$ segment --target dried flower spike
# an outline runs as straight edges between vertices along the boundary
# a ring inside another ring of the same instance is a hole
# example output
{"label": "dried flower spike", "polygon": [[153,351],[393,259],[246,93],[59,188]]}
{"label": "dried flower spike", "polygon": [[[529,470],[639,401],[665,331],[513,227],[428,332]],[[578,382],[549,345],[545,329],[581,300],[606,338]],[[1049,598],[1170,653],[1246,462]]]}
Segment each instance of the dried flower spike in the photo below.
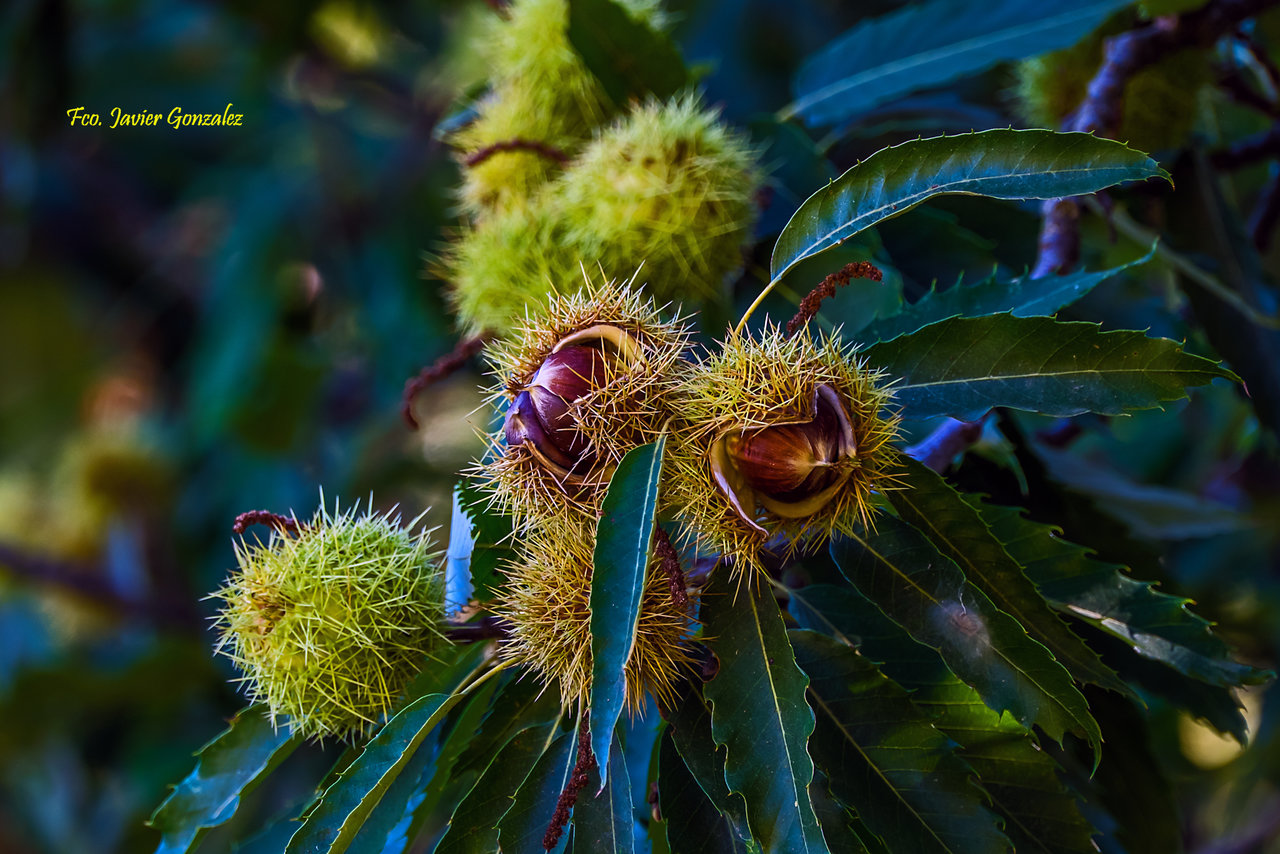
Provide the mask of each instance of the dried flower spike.
{"label": "dried flower spike", "polygon": [[401,526],[398,515],[329,511],[322,507],[308,525],[300,525],[296,536],[275,530],[267,542],[242,540],[236,548],[239,568],[215,596],[225,603],[217,619],[222,633],[217,649],[232,659],[241,670],[251,699],[268,704],[273,718],[287,717],[295,729],[313,737],[332,735],[345,737],[366,732],[394,707],[400,693],[444,640],[444,589],[442,569],[428,532],[413,533]]}
{"label": "dried flower spike", "polygon": [[490,346],[489,354],[499,381],[493,398],[506,408],[502,432],[491,437],[493,459],[479,467],[477,474],[490,485],[496,503],[524,528],[562,524],[580,525],[582,519],[594,519],[603,485],[626,452],[655,438],[673,415],[669,394],[686,368],[680,357],[687,345],[688,329],[678,321],[664,322],[654,304],[624,284],[589,285],[573,296],[553,296],[515,339]]}
{"label": "dried flower spike", "polygon": [[[535,532],[525,540],[521,561],[507,570],[507,581],[494,612],[506,622],[510,635],[501,648],[502,657],[532,670],[545,684],[558,683],[565,705],[589,697],[592,673],[590,603],[594,540],[589,527],[579,526],[574,532],[562,531],[555,535]],[[627,706],[634,711],[642,706],[647,693],[670,706],[676,681],[692,671],[692,661],[685,641],[693,628],[685,604],[677,603],[658,558],[653,559],[646,575],[635,645],[625,667]]]}
{"label": "dried flower spike", "polygon": [[897,417],[884,411],[891,398],[880,374],[869,370],[833,336],[818,340],[805,331],[788,338],[776,327],[768,326],[760,336],[731,334],[719,351],[706,357],[691,372],[680,393],[681,420],[667,459],[671,474],[668,493],[684,520],[686,538],[732,560],[737,567],[759,567],[758,548],[775,534],[784,536],[793,548],[823,542],[838,532],[850,532],[870,519],[872,493],[893,486],[891,441],[896,434]]}

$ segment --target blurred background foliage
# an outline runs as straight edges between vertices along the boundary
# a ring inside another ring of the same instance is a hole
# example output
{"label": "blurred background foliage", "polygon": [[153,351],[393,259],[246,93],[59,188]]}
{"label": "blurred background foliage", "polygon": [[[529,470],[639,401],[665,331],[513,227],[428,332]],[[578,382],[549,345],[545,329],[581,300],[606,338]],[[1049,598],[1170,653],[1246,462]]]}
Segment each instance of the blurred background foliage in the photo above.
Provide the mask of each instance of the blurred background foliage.
{"label": "blurred background foliage", "polygon": [[[485,77],[472,43],[491,7],[478,0],[373,3],[145,0],[10,0],[0,12],[0,568],[0,850],[13,853],[151,851],[158,839],[142,822],[241,701],[228,663],[212,658],[209,600],[233,562],[229,524],[245,509],[313,511],[319,492],[403,507],[445,526],[456,473],[481,452],[479,372],[474,364],[418,400],[419,432],[409,432],[398,414],[403,381],[457,343],[441,285],[422,272],[456,227],[457,167],[437,130],[461,95]],[[1193,351],[1228,358],[1254,397],[1220,383],[1165,411],[1072,426],[1020,415],[991,425],[954,476],[968,488],[1017,498],[1034,477],[1062,483],[1082,542],[1099,541],[1097,506],[1168,546],[1160,553],[1125,537],[1122,560],[1169,591],[1191,596],[1250,663],[1273,664],[1280,638],[1280,474],[1276,451],[1280,350],[1274,331],[1247,333],[1178,278],[1176,260],[1164,255],[1107,283],[1064,315],[1186,340]],[[728,119],[757,133],[774,176],[762,202],[761,237],[775,234],[803,197],[862,155],[915,135],[1016,124],[1011,63],[879,106],[823,137],[760,118],[790,101],[789,81],[804,58],[859,19],[908,4],[886,0],[681,0],[670,4],[675,39]],[[1148,743],[1134,730],[1134,773],[1167,774],[1187,846],[1198,851],[1280,819],[1280,689],[1273,684],[1244,697],[1254,745],[1244,753],[1184,716],[1153,707]],[[1258,254],[1243,236],[1244,219],[1276,165],[1266,158],[1221,180],[1206,177],[1208,153],[1276,121],[1210,87],[1202,95],[1195,135],[1183,150],[1155,152],[1177,180],[1176,205],[1155,189],[1171,251],[1255,289],[1262,311],[1274,312],[1275,249]],[[1025,270],[1035,260],[1038,208],[953,196],[882,225],[865,247],[887,271],[885,290],[916,298],[932,284]],[[205,845],[221,851],[297,808],[341,749],[307,745]],[[139,112],[220,112],[230,103],[244,127],[71,128],[66,110]],[[1085,267],[1099,270],[1144,255],[1150,241],[1087,219]],[[825,260],[823,270],[798,270],[772,300],[776,317],[839,261]],[[741,309],[765,280],[770,241],[764,239],[734,292]],[[842,292],[823,313],[856,327],[876,306]],[[1207,515],[1197,496],[1246,513],[1249,526]],[[1069,430],[1072,448],[1033,456],[1027,436],[1063,446]],[[279,850],[282,838],[269,831],[241,850]],[[1280,31],[1280,20],[1261,19],[1258,38]]]}

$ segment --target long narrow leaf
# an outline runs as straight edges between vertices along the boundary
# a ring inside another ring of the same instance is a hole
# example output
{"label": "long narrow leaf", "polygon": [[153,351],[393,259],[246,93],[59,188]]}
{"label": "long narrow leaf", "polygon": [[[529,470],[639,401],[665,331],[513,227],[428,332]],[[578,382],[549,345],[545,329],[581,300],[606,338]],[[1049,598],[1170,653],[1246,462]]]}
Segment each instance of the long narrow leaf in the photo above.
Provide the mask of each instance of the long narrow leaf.
{"label": "long narrow leaf", "polygon": [[1005,407],[1064,417],[1090,412],[1109,414],[1156,407],[1162,403],[1186,397],[1186,387],[1206,384],[1216,378],[1234,379],[1234,375],[1212,361],[1186,353],[1175,341],[1148,338],[1141,332],[1123,330],[1104,332],[1095,324],[1002,314],[978,318],[950,318],[886,343],[875,344],[864,352],[869,362],[902,379],[896,387],[896,400],[913,419],[945,415],[972,421],[994,407]]}
{"label": "long narrow leaf", "polygon": [[[581,793],[573,813],[573,844],[575,854],[631,854],[635,851],[631,785],[624,762],[614,762],[605,775],[604,785],[598,793],[588,790]],[[612,752],[614,756],[622,756],[622,749],[615,734]]]}
{"label": "long narrow leaf", "polygon": [[666,436],[652,443],[630,450],[622,460],[612,478],[603,505],[596,538],[590,603],[591,617],[592,661],[591,715],[592,747],[601,770],[602,784],[606,778],[613,732],[624,705],[626,689],[624,668],[634,646],[653,533]]}
{"label": "long narrow leaf", "polygon": [[883,220],[901,214],[933,196],[958,193],[1010,199],[1043,198],[1090,193],[1123,182],[1167,175],[1152,158],[1116,142],[1085,134],[1032,130],[1001,129],[910,141],[875,153],[808,198],[797,210],[777,240],[772,257],[772,279],[777,280],[801,260],[837,246],[855,234]]}
{"label": "long narrow leaf", "polygon": [[814,54],[802,65],[794,81],[795,102],[784,112],[800,116],[811,124],[832,124],[915,90],[939,85],[957,77],[984,70],[998,63],[1073,45],[1131,0],[1044,0],[1031,4],[1017,0],[933,0],[859,23]]}

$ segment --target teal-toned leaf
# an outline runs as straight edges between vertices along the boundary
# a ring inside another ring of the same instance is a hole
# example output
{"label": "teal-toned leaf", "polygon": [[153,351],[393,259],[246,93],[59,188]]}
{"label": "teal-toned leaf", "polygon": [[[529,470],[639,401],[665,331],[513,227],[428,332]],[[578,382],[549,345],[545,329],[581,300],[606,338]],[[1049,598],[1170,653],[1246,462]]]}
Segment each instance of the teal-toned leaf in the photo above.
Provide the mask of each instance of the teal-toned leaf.
{"label": "teal-toned leaf", "polygon": [[944,292],[931,291],[897,314],[879,319],[857,334],[857,340],[867,343],[890,340],[950,317],[976,317],[1008,312],[1016,317],[1048,316],[1083,297],[1099,284],[1128,269],[1150,260],[1154,253],[1154,247],[1147,255],[1129,263],[1098,272],[1079,272],[1060,276],[1052,275],[1036,279],[1026,276],[1011,280],[1001,279],[994,275],[974,285],[958,284]]}
{"label": "teal-toned leaf", "polygon": [[1005,820],[1004,831],[1018,852],[1029,854],[1093,854],[1090,825],[1081,814],[1075,799],[1059,779],[1057,763],[1037,745],[1031,734],[1009,715],[989,708],[974,690],[954,676],[935,651],[913,641],[906,632],[856,591],[846,587],[819,585],[792,592],[791,611],[801,626],[855,641],[863,654],[880,664],[880,670],[908,691],[914,704],[929,715],[937,728],[959,744],[959,756],[972,767],[996,810]]}
{"label": "teal-toned leaf", "polygon": [[[857,821],[853,813],[831,794],[828,777],[820,772],[815,772],[815,778],[809,789],[810,798],[819,820],[823,835],[829,849],[834,852],[847,852],[851,854],[872,854],[871,850],[854,829],[854,825]],[[864,828],[860,828],[866,834],[871,833]]]}
{"label": "teal-toned leaf", "polygon": [[[576,854],[631,854],[635,849],[631,786],[625,762],[617,761],[609,767],[604,785],[597,794],[589,787],[580,794],[573,812],[573,849]],[[624,756],[616,734],[611,753],[616,757]]]}
{"label": "teal-toned leaf", "polygon": [[[547,748],[516,792],[510,808],[498,823],[500,850],[514,854],[532,854],[543,850],[543,841],[554,813],[557,802],[570,779],[576,758],[576,735],[571,732],[563,732]],[[566,827],[554,851],[560,852],[565,850],[570,835]]]}
{"label": "teal-toned leaf", "polygon": [[1070,46],[1083,38],[1114,12],[1130,4],[1130,0],[1050,0],[1030,4],[1016,0],[932,0],[859,23],[808,58],[798,71],[793,84],[795,102],[784,112],[801,116],[810,124],[831,125],[913,91],[942,84],[957,77],[980,72],[1003,61],[1019,59]]}
{"label": "teal-toned leaf", "polygon": [[746,850],[732,823],[711,801],[695,779],[676,749],[670,729],[661,737],[659,758],[660,770],[658,780],[659,809],[666,825],[668,845],[673,854],[744,854]]}
{"label": "teal-toned leaf", "polygon": [[491,854],[498,849],[499,837],[498,824],[512,807],[514,796],[556,737],[556,728],[552,723],[522,730],[515,734],[491,761],[476,784],[458,806],[443,837],[436,849],[436,854]]}
{"label": "teal-toned leaf", "polygon": [[330,787],[291,839],[286,854],[343,854],[387,791],[412,762],[420,745],[463,695],[431,694],[414,701],[399,712],[372,738],[361,753]]}
{"label": "teal-toned leaf", "polygon": [[1086,134],[1031,130],[1001,129],[912,141],[878,151],[808,198],[797,210],[779,237],[772,256],[772,279],[779,279],[800,260],[830,249],[877,222],[902,213],[933,196],[954,193],[1011,199],[1046,198],[1090,193],[1124,181],[1167,176],[1154,160],[1121,144]]}
{"label": "teal-toned leaf", "polygon": [[726,748],[725,777],[729,789],[745,797],[749,830],[765,852],[826,852],[822,834],[807,793],[814,769],[805,745],[814,727],[814,714],[804,699],[808,680],[797,665],[776,603],[768,588],[756,589],[746,583],[735,589],[728,573],[720,572],[713,579],[703,600],[703,618],[708,642],[719,661],[719,671],[703,689],[710,704],[713,740]]}
{"label": "teal-toned leaf", "polygon": [[685,767],[711,803],[740,841],[750,840],[746,817],[746,804],[741,794],[730,792],[725,779],[725,748],[716,744],[712,734],[711,713],[700,684],[684,684],[674,709],[668,711],[669,726],[668,731]]}
{"label": "teal-toned leaf", "polygon": [[188,851],[208,829],[225,823],[234,815],[243,796],[290,754],[303,739],[292,734],[288,726],[276,728],[268,717],[264,706],[251,706],[238,713],[224,732],[199,750],[195,768],[169,795],[150,817],[148,824],[163,835],[156,854],[177,854]]}
{"label": "teal-toned leaf", "polygon": [[1095,684],[1122,694],[1129,694],[1129,689],[1067,625],[1050,607],[1018,561],[1012,557],[975,509],[940,476],[915,460],[902,457],[901,474],[904,489],[888,491],[888,497],[902,519],[924,533],[941,553],[960,566],[969,581],[983,591],[998,608],[1018,621],[1031,637],[1046,647],[1076,680]]}
{"label": "teal-toned leaf", "polygon": [[977,318],[950,318],[888,342],[875,344],[864,352],[869,362],[902,379],[895,387],[897,401],[911,418],[947,415],[962,420],[974,420],[996,406],[1066,417],[1083,413],[1120,414],[1128,410],[1152,408],[1186,396],[1185,387],[1206,384],[1216,378],[1234,379],[1234,375],[1209,360],[1186,353],[1175,341],[1148,338],[1141,332],[1124,330],[1103,332],[1096,324],[1003,314]]}
{"label": "teal-toned leaf", "polygon": [[455,487],[454,498],[460,510],[471,522],[471,550],[468,557],[473,596],[483,601],[489,597],[498,577],[498,567],[515,558],[511,520],[488,509],[488,497],[469,481],[461,481]]}
{"label": "teal-toned leaf", "polygon": [[659,485],[666,439],[664,435],[655,442],[630,450],[621,461],[612,478],[603,505],[597,530],[590,602],[592,649],[591,719],[592,745],[602,775],[606,777],[613,732],[624,705],[626,689],[624,667],[633,649],[655,521]]}
{"label": "teal-toned leaf", "polygon": [[1008,552],[1025,567],[1030,577],[1055,608],[1125,642],[1139,654],[1163,663],[1185,675],[1224,687],[1259,684],[1269,678],[1267,673],[1232,660],[1230,647],[1211,632],[1209,622],[1189,611],[1190,600],[1156,591],[1150,583],[1130,578],[1124,567],[1094,559],[1086,548],[1060,538],[1058,529],[1026,519],[1018,509],[980,504],[981,514]]}
{"label": "teal-toned leaf", "polygon": [[633,17],[623,5],[613,0],[569,0],[568,38],[573,47],[616,105],[625,107],[633,98],[643,100],[651,96],[664,100],[689,84],[689,75],[680,52],[668,35]]}
{"label": "teal-toned leaf", "polygon": [[1036,452],[1054,479],[1075,491],[1093,498],[1102,508],[1122,521],[1138,535],[1154,539],[1187,539],[1212,536],[1241,530],[1251,525],[1250,519],[1226,505],[1174,489],[1137,483],[1116,472],[1093,463],[1069,451],[1037,446]]}
{"label": "teal-toned leaf", "polygon": [[561,710],[558,696],[525,674],[503,674],[498,696],[475,736],[460,756],[454,767],[454,782],[470,780],[472,784],[491,762],[500,750],[518,733],[526,729],[554,723],[560,718]]}
{"label": "teal-toned leaf", "polygon": [[970,768],[954,754],[954,745],[912,702],[906,691],[883,675],[876,666],[849,647],[816,632],[797,630],[790,633],[798,664],[810,676],[809,697],[818,719],[810,747],[816,763],[826,771],[834,794],[855,808],[861,821],[892,850],[919,852],[1005,852],[1010,844],[997,826],[996,817],[985,808],[983,793],[971,783]]}
{"label": "teal-toned leaf", "polygon": [[997,609],[987,596],[966,580],[958,565],[941,554],[923,534],[896,517],[880,517],[875,534],[854,535],[831,543],[831,555],[847,579],[915,640],[938,651],[953,673],[976,689],[986,704],[999,711],[1009,710],[1027,728],[1034,722],[1058,742],[1068,730],[1085,736],[1097,752],[1100,734],[1083,698],[1066,671],[1042,645],[1031,639],[1016,620]]}

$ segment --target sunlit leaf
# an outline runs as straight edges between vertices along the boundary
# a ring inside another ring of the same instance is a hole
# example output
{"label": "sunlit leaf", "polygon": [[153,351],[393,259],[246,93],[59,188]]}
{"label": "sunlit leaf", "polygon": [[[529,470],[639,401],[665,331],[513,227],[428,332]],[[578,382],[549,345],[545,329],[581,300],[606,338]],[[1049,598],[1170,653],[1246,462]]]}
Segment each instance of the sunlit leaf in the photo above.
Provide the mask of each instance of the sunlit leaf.
{"label": "sunlit leaf", "polygon": [[1045,198],[1091,193],[1117,183],[1166,175],[1150,157],[1113,141],[1076,133],[1003,129],[909,141],[875,153],[808,198],[793,215],[776,242],[772,258],[772,279],[779,279],[800,260],[833,248],[857,233],[939,194],[957,193],[1010,199]]}

